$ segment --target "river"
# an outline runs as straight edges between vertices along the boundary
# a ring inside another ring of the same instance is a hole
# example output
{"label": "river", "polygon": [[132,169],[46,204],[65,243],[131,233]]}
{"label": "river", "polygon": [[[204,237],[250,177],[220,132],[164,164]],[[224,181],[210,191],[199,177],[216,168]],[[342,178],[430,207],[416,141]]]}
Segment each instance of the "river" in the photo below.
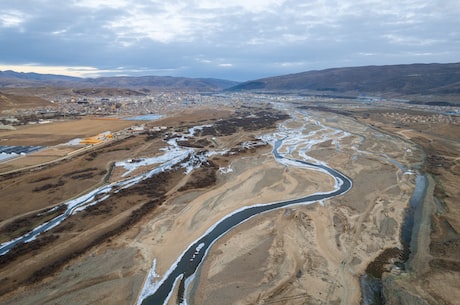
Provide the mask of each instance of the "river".
{"label": "river", "polygon": [[335,190],[329,192],[312,194],[304,197],[285,201],[249,206],[238,210],[222,219],[212,227],[202,236],[190,245],[179,258],[176,262],[163,277],[161,281],[155,285],[151,294],[147,296],[143,293],[137,304],[150,305],[166,304],[171,296],[173,290],[179,280],[178,302],[183,303],[189,280],[193,277],[207,253],[212,244],[230,230],[236,226],[259,214],[292,205],[312,203],[327,199],[343,194],[351,189],[352,182],[349,178],[337,171],[323,164],[316,164],[304,161],[286,157],[278,151],[284,139],[279,139],[274,142],[273,155],[280,162],[285,164],[286,161],[292,165],[307,166],[327,173],[334,177],[336,182]]}
{"label": "river", "polygon": [[[350,135],[342,130],[331,128],[321,125],[320,130],[309,131],[305,127],[294,130],[284,126],[278,134],[272,135],[264,140],[273,145],[272,155],[280,163],[287,166],[298,166],[321,171],[331,175],[335,180],[335,187],[332,191],[312,194],[304,197],[290,200],[255,205],[239,209],[225,217],[211,227],[204,235],[200,237],[188,247],[159,281],[153,282],[151,274],[157,276],[154,272],[155,262],[138,301],[138,304],[166,304],[171,297],[174,287],[179,284],[178,300],[184,304],[188,284],[192,279],[213,243],[233,228],[259,214],[293,205],[313,203],[344,194],[352,187],[352,181],[341,173],[310,157],[306,153],[314,145],[329,139],[334,140]],[[160,164],[157,168],[139,176],[101,187],[87,194],[66,202],[67,208],[65,213],[18,238],[0,245],[0,255],[7,253],[11,248],[20,243],[30,241],[37,237],[40,233],[48,230],[62,222],[68,216],[91,205],[96,204],[121,189],[129,187],[161,171],[170,169],[174,165],[179,164],[193,153],[193,149],[179,147],[174,138],[168,141],[169,146],[164,154],[153,158],[144,159],[137,163],[127,162],[118,162],[117,166],[125,167],[127,175],[133,171],[141,164]],[[416,182],[416,190],[411,199],[402,231],[402,240],[404,245],[407,250],[410,245],[415,212],[418,202],[423,199],[426,186],[426,177],[419,175]],[[401,164],[384,155],[391,163],[401,168]],[[362,281],[363,295],[367,294],[365,284],[366,280]],[[298,157],[303,160],[296,159],[292,155],[293,151],[298,152]],[[192,136],[194,132],[192,128],[188,135],[183,136]],[[375,291],[371,288],[368,294],[372,295]],[[377,291],[380,292],[379,283],[376,284]],[[335,149],[339,149],[337,141]]]}
{"label": "river", "polygon": [[[423,203],[426,193],[428,183],[426,175],[419,173],[416,177],[416,186],[409,201],[409,205],[405,210],[405,214],[401,229],[401,242],[403,247],[401,257],[400,255],[401,262],[396,263],[397,267],[407,269],[410,259],[416,250],[417,248],[415,235],[416,236],[420,220],[419,220],[421,212],[423,208]],[[385,301],[382,292],[382,280],[367,274],[364,274],[360,279],[362,294],[362,305],[377,305],[384,304]]]}

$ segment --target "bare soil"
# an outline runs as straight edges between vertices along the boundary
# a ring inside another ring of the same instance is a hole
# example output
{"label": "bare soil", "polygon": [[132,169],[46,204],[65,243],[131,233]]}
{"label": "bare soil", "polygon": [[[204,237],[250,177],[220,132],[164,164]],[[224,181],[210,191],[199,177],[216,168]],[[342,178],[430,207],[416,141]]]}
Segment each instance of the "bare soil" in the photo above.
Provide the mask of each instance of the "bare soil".
{"label": "bare soil", "polygon": [[[310,154],[353,178],[353,189],[344,195],[324,202],[274,211],[255,217],[234,229],[214,244],[193,283],[190,293],[190,304],[340,304],[361,304],[359,277],[370,268],[386,275],[385,261],[392,261],[401,247],[399,234],[404,212],[415,185],[415,177],[402,171],[389,159],[433,173],[434,217],[427,211],[431,236],[421,236],[428,250],[416,261],[425,268],[423,273],[399,273],[393,291],[406,291],[427,301],[441,299],[446,304],[454,304],[458,294],[455,286],[458,281],[458,210],[454,204],[459,195],[455,184],[458,178],[458,126],[430,127],[427,133],[420,124],[417,128],[394,126],[378,110],[376,116],[347,112],[347,116],[332,113],[314,112],[314,118],[323,124],[350,132],[349,136],[340,140],[339,149],[331,142],[315,145]],[[186,175],[176,170],[124,192],[91,209],[73,216],[45,235],[35,244],[0,264],[0,303],[12,304],[135,304],[152,261],[156,260],[156,273],[163,275],[189,244],[225,215],[243,206],[298,197],[332,188],[335,182],[324,173],[281,166],[272,159],[269,146],[240,151],[239,143],[248,141],[274,127],[275,122],[267,121],[263,124],[239,121],[239,117],[257,113],[260,118],[266,110],[252,107],[235,110],[197,109],[149,123],[153,126],[169,126],[179,131],[191,126],[217,122],[221,118],[225,123],[206,130],[183,145],[204,149],[211,146],[232,149],[232,154],[214,157],[209,166]],[[156,155],[164,145],[162,135],[150,134],[126,139],[36,171],[19,174],[0,180],[0,195],[9,201],[0,200],[3,213],[0,232],[13,236],[22,225],[32,226],[37,212],[46,210],[101,183],[119,180],[124,172],[119,169],[107,174],[113,161]],[[229,166],[232,172],[224,173],[216,170]],[[299,120],[289,123],[293,126],[301,124]],[[312,120],[310,130],[318,128]],[[61,135],[52,141],[68,138]],[[371,262],[380,262],[373,268]]]}
{"label": "bare soil", "polygon": [[39,107],[50,106],[51,104],[50,102],[41,98],[30,95],[24,95],[24,91],[20,95],[2,92],[0,92],[0,112],[5,110],[24,109]]}
{"label": "bare soil", "polygon": [[[216,157],[215,161],[210,160],[206,166],[185,177],[183,169],[178,168],[168,172],[161,173],[141,182],[130,188],[119,191],[100,204],[88,208],[84,211],[71,216],[55,228],[40,235],[35,241],[17,246],[1,257],[0,263],[1,287],[1,294],[17,289],[19,283],[30,285],[40,281],[53,274],[74,258],[78,257],[97,245],[103,244],[129,230],[147,215],[154,213],[168,198],[167,193],[174,189],[173,195],[209,187],[216,184],[216,173],[220,165],[225,166],[239,154],[254,154],[256,150],[247,152],[236,148],[231,155]],[[29,230],[38,224],[55,216],[59,212],[47,212],[51,207],[108,181],[115,181],[120,178],[121,172],[112,171],[111,166],[116,160],[152,156],[159,153],[158,148],[165,146],[162,137],[152,138],[148,134],[113,142],[70,159],[48,165],[31,172],[25,171],[2,176],[3,208],[9,212],[4,217],[0,230],[3,241],[10,240]],[[232,138],[229,143],[238,144],[235,140],[251,140],[253,136],[231,136],[246,125],[234,127],[234,132],[225,132],[225,138]],[[278,119],[266,122],[261,128],[272,128]],[[193,112],[188,112],[187,124],[197,123],[193,118]],[[211,141],[197,138],[197,142],[211,146]],[[184,128],[183,123],[174,123],[175,128]],[[207,116],[200,117],[200,123],[207,122]],[[226,112],[216,111],[221,114],[220,118],[225,118]],[[11,202],[26,203],[15,206]],[[18,265],[27,266],[26,268],[17,268]],[[160,123],[167,123],[166,119]]]}
{"label": "bare soil", "polygon": [[[415,143],[424,149],[425,159],[422,170],[430,176],[430,184],[427,194],[417,236],[416,252],[410,263],[411,277],[390,275],[386,276],[388,304],[398,304],[410,299],[424,301],[428,304],[456,304],[460,296],[458,292],[458,282],[460,278],[460,219],[460,208],[458,204],[460,193],[458,186],[460,162],[460,125],[457,117],[447,117],[443,120],[431,122],[427,121],[434,115],[416,113],[405,110],[392,110],[393,120],[388,119],[387,112],[373,114],[367,119],[359,118],[364,121]],[[393,118],[417,117],[419,121],[405,119],[403,129],[400,123]]]}

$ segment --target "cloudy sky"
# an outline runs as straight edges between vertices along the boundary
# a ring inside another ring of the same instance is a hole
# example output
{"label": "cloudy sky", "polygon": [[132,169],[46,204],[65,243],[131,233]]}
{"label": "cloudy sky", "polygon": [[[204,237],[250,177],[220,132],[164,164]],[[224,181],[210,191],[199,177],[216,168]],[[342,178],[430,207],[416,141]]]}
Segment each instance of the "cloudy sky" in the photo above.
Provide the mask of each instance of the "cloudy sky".
{"label": "cloudy sky", "polygon": [[409,63],[460,62],[460,0],[454,0],[190,0],[0,0],[0,69],[74,75],[88,77],[122,75],[160,75],[221,78],[241,81],[276,75],[335,67]]}

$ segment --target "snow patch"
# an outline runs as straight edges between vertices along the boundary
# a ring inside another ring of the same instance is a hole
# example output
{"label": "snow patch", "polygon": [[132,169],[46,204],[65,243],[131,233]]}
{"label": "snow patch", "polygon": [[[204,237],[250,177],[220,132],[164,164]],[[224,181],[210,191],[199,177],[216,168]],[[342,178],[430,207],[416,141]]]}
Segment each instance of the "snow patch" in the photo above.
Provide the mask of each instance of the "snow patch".
{"label": "snow patch", "polygon": [[159,276],[156,272],[156,258],[155,258],[152,263],[152,267],[150,269],[141,292],[138,300],[137,305],[141,305],[142,301],[154,291],[157,289],[157,285],[158,285],[157,279]]}

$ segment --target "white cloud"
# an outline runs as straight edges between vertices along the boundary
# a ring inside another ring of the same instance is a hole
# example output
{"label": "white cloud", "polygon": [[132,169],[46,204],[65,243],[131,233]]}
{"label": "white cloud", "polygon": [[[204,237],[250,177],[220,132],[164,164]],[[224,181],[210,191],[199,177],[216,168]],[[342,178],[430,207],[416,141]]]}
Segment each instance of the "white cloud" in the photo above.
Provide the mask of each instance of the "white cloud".
{"label": "white cloud", "polygon": [[307,40],[309,36],[307,35],[306,35],[288,34],[290,33],[286,34],[283,34],[282,37],[284,42],[288,42],[289,43],[303,41]]}
{"label": "white cloud", "polygon": [[68,29],[62,29],[60,30],[56,30],[51,32],[52,35],[65,35],[68,31]]}
{"label": "white cloud", "polygon": [[6,10],[4,11],[0,11],[0,25],[1,27],[10,28],[20,28],[21,26],[25,21],[27,17],[27,14],[17,10]]}
{"label": "white cloud", "polygon": [[308,62],[304,61],[295,61],[293,62],[283,62],[275,63],[278,65],[284,68],[298,67],[307,66]]}
{"label": "white cloud", "polygon": [[[201,0],[188,1],[184,0],[169,1],[151,0],[75,0],[73,4],[79,7],[101,10],[112,10],[105,21],[104,29],[112,32],[117,38],[118,43],[127,47],[133,46],[148,40],[165,44],[180,42],[190,43],[214,41],[214,45],[235,45],[235,41],[242,46],[276,45],[320,40],[323,36],[338,42],[344,41],[351,31],[360,29],[351,27],[371,25],[376,28],[405,26],[423,23],[425,18],[433,18],[439,10],[439,5],[428,3],[424,0],[390,1],[370,0],[353,1],[337,0],[311,0],[307,2],[291,0],[231,0],[227,1]],[[113,9],[120,9],[116,13]]]}
{"label": "white cloud", "polygon": [[217,10],[240,9],[250,12],[255,13],[259,13],[269,11],[273,12],[285,2],[284,0],[236,0],[226,1],[204,0],[196,0],[196,6],[201,9],[210,10]]}
{"label": "white cloud", "polygon": [[147,39],[163,43],[177,42],[180,41],[190,42],[194,41],[197,35],[205,29],[212,31],[212,22],[209,14],[205,14],[193,12],[188,5],[183,2],[172,3],[166,2],[161,2],[152,7],[134,6],[127,9],[125,14],[110,21],[106,24],[106,28],[112,30],[125,45],[130,45],[140,40]]}
{"label": "white cloud", "polygon": [[106,76],[116,76],[131,75],[135,74],[139,75],[168,75],[175,72],[177,69],[162,69],[140,68],[118,67],[111,69],[101,69],[96,67],[86,66],[68,66],[46,65],[35,64],[33,63],[21,65],[0,64],[0,71],[12,70],[18,72],[30,73],[31,72],[46,74],[51,74],[64,75],[85,78],[92,78]]}
{"label": "white cloud", "polygon": [[101,9],[110,8],[115,9],[124,8],[128,7],[130,2],[134,2],[135,3],[137,1],[115,0],[73,0],[72,5],[79,7],[94,9]]}
{"label": "white cloud", "polygon": [[[216,71],[221,75],[239,72],[244,76],[265,74],[274,75],[279,71],[297,71],[304,69],[360,64],[399,63],[421,58],[431,62],[457,61],[460,50],[459,30],[460,26],[460,6],[457,0],[430,1],[424,0],[250,0],[73,0],[68,1],[48,0],[0,1],[0,32],[2,39],[0,59],[6,62],[35,62],[54,66],[65,65],[100,67],[126,66],[132,69],[113,69],[115,73],[184,73],[209,75]],[[228,76],[240,80],[243,76]]]}
{"label": "white cloud", "polygon": [[195,61],[199,63],[208,64],[212,63],[213,62],[212,60],[200,57],[196,57],[198,58],[195,58]]}
{"label": "white cloud", "polygon": [[377,56],[378,54],[379,53],[367,52],[358,52],[357,55],[360,56]]}
{"label": "white cloud", "polygon": [[393,34],[386,34],[382,36],[392,44],[394,44],[410,46],[427,46],[435,44],[440,42],[440,40],[432,39],[424,37],[419,37],[403,35]]}
{"label": "white cloud", "polygon": [[47,74],[55,74],[72,76],[79,77],[85,77],[96,76],[100,75],[104,71],[94,67],[78,66],[51,66],[35,64],[16,65],[0,64],[0,70],[4,71],[7,70],[12,70],[18,72],[22,72],[27,73],[31,72]]}
{"label": "white cloud", "polygon": [[137,41],[144,39],[148,39],[164,43],[168,43],[174,41],[192,41],[193,37],[189,22],[179,16],[165,14],[157,15],[152,18],[152,16],[144,14],[139,14],[135,16],[125,16],[106,25],[107,28],[113,30],[121,41],[127,46],[131,45]]}

